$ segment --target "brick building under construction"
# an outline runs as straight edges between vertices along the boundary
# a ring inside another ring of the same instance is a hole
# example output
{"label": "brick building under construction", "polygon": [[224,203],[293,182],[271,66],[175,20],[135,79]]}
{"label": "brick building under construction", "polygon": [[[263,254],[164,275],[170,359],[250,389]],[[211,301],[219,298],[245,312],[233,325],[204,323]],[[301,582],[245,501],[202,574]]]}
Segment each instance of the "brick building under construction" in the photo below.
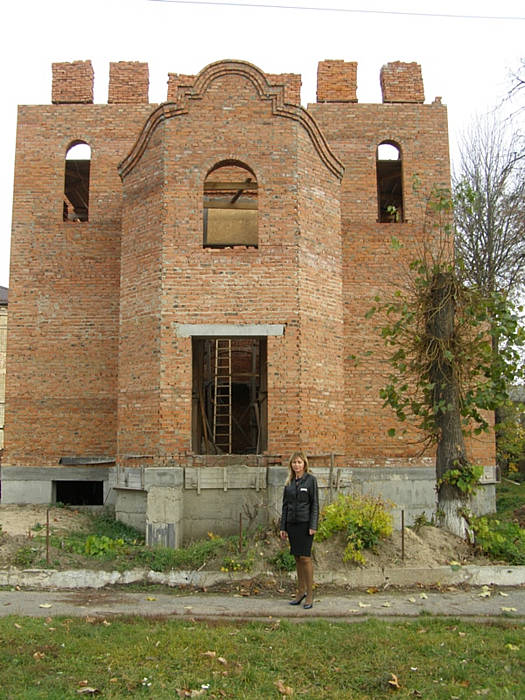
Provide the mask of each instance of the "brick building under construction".
{"label": "brick building under construction", "polygon": [[[317,104],[300,107],[301,76],[267,74],[247,62],[227,60],[208,65],[197,76],[169,74],[166,103],[149,104],[147,63],[111,63],[107,104],[93,104],[93,71],[90,61],[53,64],[52,105],[19,107],[15,171],[7,360],[5,447],[2,463],[2,502],[113,504],[119,517],[146,530],[149,541],[174,545],[208,530],[231,531],[243,510],[251,520],[265,522],[278,508],[288,454],[298,447],[310,454],[326,499],[339,489],[355,488],[383,494],[412,515],[433,510],[435,481],[432,454],[419,455],[419,445],[387,435],[395,420],[378,397],[383,378],[385,352],[373,321],[364,317],[375,297],[397,283],[423,231],[424,208],[411,183],[417,177],[421,191],[450,184],[447,115],[439,97],[425,105],[421,69],[416,63],[389,63],[380,70],[383,104],[357,104],[357,64],[330,60],[318,64]],[[491,435],[470,444],[472,458],[486,465],[481,509],[492,502],[495,453]],[[389,243],[394,235],[402,245],[394,249]]]}

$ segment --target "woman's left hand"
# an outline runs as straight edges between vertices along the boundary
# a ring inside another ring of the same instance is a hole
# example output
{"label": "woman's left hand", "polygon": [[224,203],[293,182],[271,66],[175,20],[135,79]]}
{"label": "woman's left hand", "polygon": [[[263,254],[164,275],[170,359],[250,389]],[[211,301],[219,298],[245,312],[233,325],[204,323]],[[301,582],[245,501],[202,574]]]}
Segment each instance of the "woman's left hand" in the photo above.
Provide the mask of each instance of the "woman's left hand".
{"label": "woman's left hand", "polygon": [[316,530],[310,528],[309,531],[309,535],[311,536],[315,534],[316,532]]}

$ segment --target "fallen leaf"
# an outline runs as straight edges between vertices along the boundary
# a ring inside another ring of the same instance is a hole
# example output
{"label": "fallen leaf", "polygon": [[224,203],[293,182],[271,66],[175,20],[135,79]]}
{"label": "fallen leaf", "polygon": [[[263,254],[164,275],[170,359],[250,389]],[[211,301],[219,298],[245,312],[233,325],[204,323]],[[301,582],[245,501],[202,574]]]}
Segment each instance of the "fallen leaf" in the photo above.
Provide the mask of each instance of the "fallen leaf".
{"label": "fallen leaf", "polygon": [[374,594],[378,592],[380,590],[376,587],[370,587],[365,591],[369,594]]}
{"label": "fallen leaf", "polygon": [[521,648],[519,646],[509,643],[507,643],[504,647],[512,651],[517,651]]}
{"label": "fallen leaf", "polygon": [[222,664],[225,665],[227,665],[227,662],[225,658],[223,657],[217,657],[217,661]]}
{"label": "fallen leaf", "polygon": [[282,680],[278,679],[280,680],[275,681],[274,684],[277,688],[281,695],[290,696],[294,694],[293,688],[290,687],[285,685]]}
{"label": "fallen leaf", "polygon": [[518,610],[514,607],[508,607],[502,606],[501,609],[504,612],[515,612]]}
{"label": "fallen leaf", "polygon": [[156,601],[156,597],[152,596],[149,596],[145,599],[148,601]]}
{"label": "fallen leaf", "polygon": [[39,605],[40,608],[45,608],[45,609],[53,607],[51,606],[53,605],[48,603],[44,603]]}
{"label": "fallen leaf", "polygon": [[421,593],[419,597],[422,599],[428,599],[428,597],[425,592]]}
{"label": "fallen leaf", "polygon": [[17,623],[14,623],[15,628],[20,629],[22,629],[22,626]]}
{"label": "fallen leaf", "polygon": [[33,653],[33,658],[37,659],[35,660],[40,660],[44,658],[45,656],[46,655],[42,652],[38,652],[38,651]]}
{"label": "fallen leaf", "polygon": [[390,602],[387,601],[382,604],[382,607],[391,607],[391,606]]}
{"label": "fallen leaf", "polygon": [[413,597],[409,597],[408,600],[409,602],[414,603],[416,602],[416,599]]}
{"label": "fallen leaf", "polygon": [[359,607],[364,608],[371,607],[371,604],[367,604],[363,603],[361,601],[357,604],[359,604]]}
{"label": "fallen leaf", "polygon": [[204,656],[206,656],[211,658],[215,658],[216,656],[217,655],[215,651],[207,651],[201,654]]}
{"label": "fallen leaf", "polygon": [[93,695],[95,694],[99,694],[100,692],[97,688],[87,687],[83,687],[85,688],[78,689],[76,692],[79,694],[89,694]]}
{"label": "fallen leaf", "polygon": [[388,684],[393,688],[398,691],[401,687],[398,681],[398,679],[396,675],[392,673],[391,676],[390,680],[388,680]]}

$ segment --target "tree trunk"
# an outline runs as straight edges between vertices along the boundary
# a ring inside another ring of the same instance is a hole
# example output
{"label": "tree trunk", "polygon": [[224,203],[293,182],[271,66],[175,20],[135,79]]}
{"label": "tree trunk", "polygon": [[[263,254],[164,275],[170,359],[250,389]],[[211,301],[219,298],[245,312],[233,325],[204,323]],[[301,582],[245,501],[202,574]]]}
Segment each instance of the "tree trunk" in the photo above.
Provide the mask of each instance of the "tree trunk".
{"label": "tree trunk", "polygon": [[428,346],[430,361],[429,378],[433,386],[433,398],[434,406],[440,406],[435,418],[438,431],[438,438],[436,458],[436,471],[438,502],[438,520],[445,529],[463,538],[467,536],[468,526],[460,511],[466,504],[464,495],[453,485],[440,482],[450,469],[460,469],[467,464],[466,447],[461,425],[459,382],[456,374],[453,355],[449,354],[453,347],[455,328],[455,282],[452,274],[439,272],[434,276],[430,290],[432,304],[427,320]]}

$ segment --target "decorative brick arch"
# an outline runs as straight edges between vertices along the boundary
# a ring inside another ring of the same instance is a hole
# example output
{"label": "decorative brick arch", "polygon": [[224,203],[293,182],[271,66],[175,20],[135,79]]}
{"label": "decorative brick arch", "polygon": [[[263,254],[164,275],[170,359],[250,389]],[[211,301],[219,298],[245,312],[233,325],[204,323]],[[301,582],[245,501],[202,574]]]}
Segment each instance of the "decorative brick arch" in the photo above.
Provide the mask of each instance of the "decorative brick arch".
{"label": "decorative brick arch", "polygon": [[[164,103],[154,110],[146,122],[134,146],[128,155],[119,165],[120,178],[125,178],[140,159],[155,129],[164,121],[190,112],[193,101],[202,99],[213,82],[226,75],[238,75],[249,81],[254,87],[260,99],[271,102],[273,116],[295,120],[299,122],[306,131],[320,158],[327,168],[341,180],[344,172],[344,167],[331,150],[317,123],[311,115],[300,106],[288,104],[285,100],[285,88],[283,84],[276,85],[270,84],[265,73],[250,63],[243,61],[224,60],[209,64],[197,75],[191,84],[178,86],[176,93],[177,101]],[[190,83],[190,75],[186,81]]]}

